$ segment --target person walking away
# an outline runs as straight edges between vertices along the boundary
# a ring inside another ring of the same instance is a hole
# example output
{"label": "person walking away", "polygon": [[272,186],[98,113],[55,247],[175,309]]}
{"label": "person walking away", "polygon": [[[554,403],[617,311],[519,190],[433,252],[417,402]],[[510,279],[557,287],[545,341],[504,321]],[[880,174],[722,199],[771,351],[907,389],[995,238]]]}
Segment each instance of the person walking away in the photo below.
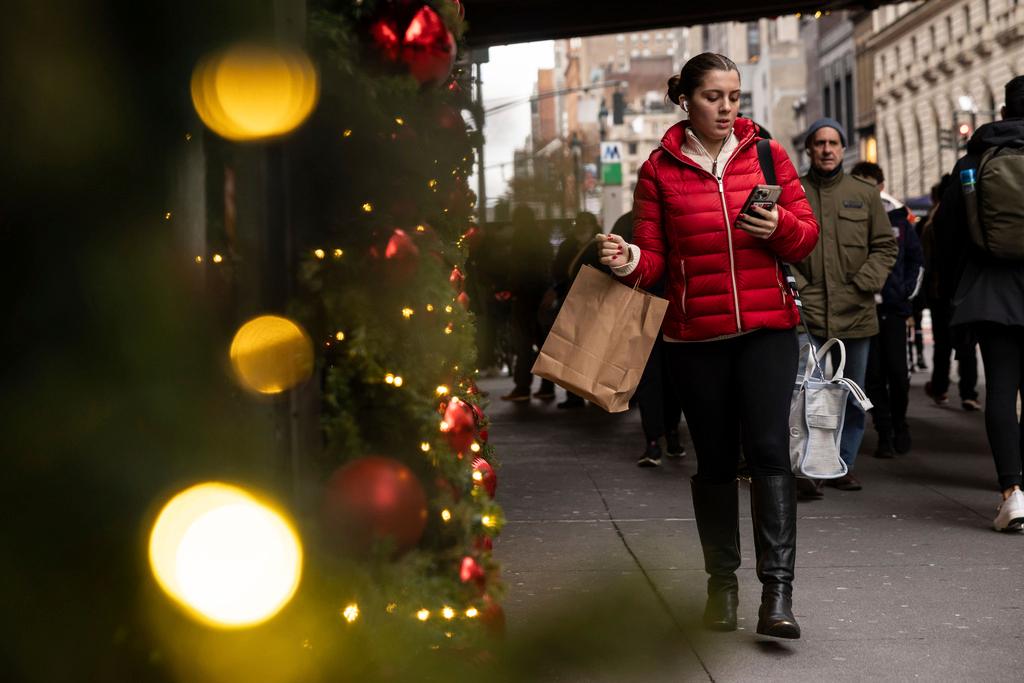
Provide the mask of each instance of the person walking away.
{"label": "person walking away", "polygon": [[[518,206],[513,210],[512,217],[513,232],[510,252],[511,262],[510,289],[513,296],[512,309],[513,333],[516,355],[513,373],[515,388],[501,399],[520,403],[529,401],[533,377],[531,370],[542,342],[538,313],[542,297],[549,284],[549,276],[552,254],[547,238],[534,216],[533,212],[528,206]],[[542,380],[541,391],[548,390],[553,396],[553,384]]]}
{"label": "person walking away", "polygon": [[1024,494],[1021,489],[1024,460],[1024,429],[1018,411],[1018,397],[1024,385],[1024,76],[1018,76],[1006,83],[1002,120],[980,126],[967,145],[967,154],[957,162],[935,221],[936,239],[947,246],[943,278],[956,283],[951,325],[972,327],[977,334],[983,359],[986,387],[986,430],[1003,498],[992,526],[1001,532],[1024,528]]}
{"label": "person walking away", "polygon": [[771,141],[771,150],[782,195],[771,211],[756,207],[740,216],[741,207],[756,185],[764,182],[757,155],[758,127],[750,120],[738,117],[741,79],[736,65],[723,55],[704,53],[690,59],[669,82],[668,98],[688,112],[688,119],[672,126],[641,168],[634,196],[634,231],[631,244],[614,234],[599,237],[601,262],[612,267],[623,282],[649,288],[665,277],[669,306],[662,329],[672,381],[678,391],[698,461],[691,483],[695,516],[709,579],[704,621],[710,629],[736,630],[738,587],[735,571],[740,566],[737,467],[741,446],[751,469],[751,514],[754,530],[757,575],[763,585],[756,632],[774,637],[799,638],[800,629],[792,610],[796,544],[796,496],[789,456],[788,415],[797,366],[796,308],[784,285],[781,263],[802,260],[817,242],[817,225],[795,170],[781,146]]}
{"label": "person walking away", "polygon": [[954,332],[951,328],[952,304],[951,300],[956,285],[942,282],[939,263],[950,256],[940,253],[942,246],[936,242],[934,221],[946,190],[952,181],[951,174],[944,174],[937,186],[933,188],[934,204],[925,221],[921,231],[925,260],[926,276],[923,288],[931,318],[933,342],[932,377],[925,383],[924,391],[939,407],[946,407],[949,402],[948,394],[950,379],[951,353],[957,361],[958,389],[962,407],[966,411],[973,412],[982,409],[978,399],[977,381],[978,377],[977,342],[972,331],[962,326]]}
{"label": "person walking away", "polygon": [[924,273],[923,252],[915,230],[909,222],[905,205],[884,193],[884,173],[879,165],[869,162],[860,162],[851,169],[851,175],[876,184],[882,197],[898,246],[898,255],[894,266],[883,288],[877,308],[879,333],[871,338],[866,376],[866,392],[873,405],[871,413],[878,440],[874,456],[881,458],[892,458],[894,453],[904,454],[910,451],[912,442],[910,431],[906,419],[910,387],[906,349],[906,332],[913,313],[913,302],[920,288]]}
{"label": "person walking away", "polygon": [[[871,183],[846,174],[842,166],[847,137],[842,125],[830,118],[816,120],[809,128],[805,138],[806,152],[810,158],[810,170],[801,180],[821,230],[821,238],[808,256],[794,265],[793,273],[803,304],[802,313],[812,336],[811,342],[818,348],[833,336],[843,341],[846,351],[845,375],[860,386],[864,386],[871,337],[879,332],[874,296],[880,293],[896,260],[898,248],[877,188]],[[851,397],[847,405],[839,452],[849,471],[846,476],[825,481],[827,485],[848,491],[858,491],[863,487],[853,473],[864,430],[864,413]],[[801,495],[806,498],[821,497],[820,485],[801,478]],[[837,362],[838,352],[835,348],[832,362]]]}
{"label": "person walking away", "polygon": [[[664,437],[666,454],[671,458],[683,457],[686,452],[680,438],[680,426],[682,415],[682,406],[669,373],[664,340],[660,335],[656,340],[638,385],[635,395],[640,414],[645,443],[645,449],[636,464],[640,467],[659,467],[663,458],[660,440]],[[632,241],[634,213],[630,211],[622,215],[613,226],[611,232],[619,236],[627,243]],[[648,289],[649,293],[665,298],[665,277]]]}

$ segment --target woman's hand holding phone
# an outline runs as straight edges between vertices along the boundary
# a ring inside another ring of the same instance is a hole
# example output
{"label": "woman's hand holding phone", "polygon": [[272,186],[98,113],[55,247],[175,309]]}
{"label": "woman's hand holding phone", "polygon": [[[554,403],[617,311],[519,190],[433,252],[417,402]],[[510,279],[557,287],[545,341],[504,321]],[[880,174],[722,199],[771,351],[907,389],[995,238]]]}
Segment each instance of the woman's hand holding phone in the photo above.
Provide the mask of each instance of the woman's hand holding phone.
{"label": "woman's hand holding phone", "polygon": [[756,205],[751,205],[748,209],[749,213],[740,213],[735,225],[757,239],[769,239],[778,226],[778,213],[777,206],[773,205],[770,211]]}

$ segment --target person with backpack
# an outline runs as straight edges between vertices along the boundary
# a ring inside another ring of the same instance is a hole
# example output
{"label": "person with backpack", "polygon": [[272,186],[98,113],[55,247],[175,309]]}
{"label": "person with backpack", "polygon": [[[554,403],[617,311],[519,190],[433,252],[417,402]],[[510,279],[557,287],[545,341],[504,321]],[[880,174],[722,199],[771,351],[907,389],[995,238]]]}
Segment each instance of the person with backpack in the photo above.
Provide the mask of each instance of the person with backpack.
{"label": "person with backpack", "polygon": [[1002,119],[979,127],[968,143],[967,154],[958,161],[935,221],[936,238],[945,257],[943,282],[954,282],[952,325],[969,325],[977,335],[983,359],[986,384],[986,430],[1003,498],[992,526],[999,531],[1020,530],[1024,525],[1024,494],[1021,489],[1024,466],[1024,429],[1017,411],[1017,397],[1024,383],[1024,76],[1018,76],[1006,83]]}
{"label": "person with backpack", "polygon": [[920,288],[924,273],[924,256],[916,231],[910,223],[906,206],[884,192],[885,177],[881,167],[871,162],[859,162],[851,170],[851,175],[874,183],[878,188],[898,245],[897,260],[883,287],[877,307],[879,333],[870,339],[866,378],[866,392],[874,407],[870,410],[878,439],[874,457],[892,458],[894,453],[905,454],[911,450],[911,435],[906,419],[910,388],[906,350],[906,332],[909,320],[913,314],[913,300]]}

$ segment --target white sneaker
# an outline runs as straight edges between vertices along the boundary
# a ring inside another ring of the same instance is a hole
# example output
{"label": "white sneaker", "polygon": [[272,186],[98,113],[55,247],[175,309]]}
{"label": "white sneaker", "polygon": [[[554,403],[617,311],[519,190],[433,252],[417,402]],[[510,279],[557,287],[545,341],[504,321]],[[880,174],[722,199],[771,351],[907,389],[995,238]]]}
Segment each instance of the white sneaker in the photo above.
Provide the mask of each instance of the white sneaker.
{"label": "white sneaker", "polygon": [[1020,489],[1016,490],[1000,505],[998,513],[993,523],[993,528],[998,531],[1016,531],[1021,530],[1024,525],[1024,493]]}

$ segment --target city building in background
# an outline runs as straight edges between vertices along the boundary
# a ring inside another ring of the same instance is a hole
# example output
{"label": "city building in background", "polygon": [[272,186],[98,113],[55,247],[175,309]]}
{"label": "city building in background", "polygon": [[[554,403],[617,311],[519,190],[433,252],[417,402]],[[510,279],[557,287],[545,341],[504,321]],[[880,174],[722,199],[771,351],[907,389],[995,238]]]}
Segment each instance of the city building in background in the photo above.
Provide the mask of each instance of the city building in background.
{"label": "city building in background", "polygon": [[1003,87],[1012,76],[1024,73],[1024,9],[1017,0],[931,0],[883,7],[854,17],[857,46],[858,92],[857,127],[867,148],[877,148],[877,157],[887,176],[887,190],[903,198],[926,195],[942,174],[950,171],[969,137],[978,126],[998,118],[1003,98]]}

